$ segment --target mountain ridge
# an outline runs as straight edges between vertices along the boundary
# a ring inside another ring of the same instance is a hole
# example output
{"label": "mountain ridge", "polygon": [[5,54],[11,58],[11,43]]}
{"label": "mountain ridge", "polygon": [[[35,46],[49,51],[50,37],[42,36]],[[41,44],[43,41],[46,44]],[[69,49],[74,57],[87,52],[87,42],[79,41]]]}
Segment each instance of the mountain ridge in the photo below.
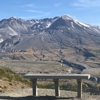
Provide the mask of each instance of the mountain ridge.
{"label": "mountain ridge", "polygon": [[70,17],[66,15],[63,15],[65,16],[51,18],[39,19],[41,20],[34,19],[25,21],[25,20],[17,18],[12,18],[1,21],[0,22],[0,41],[1,39],[0,48],[0,59],[22,60],[37,61],[35,62],[42,61],[53,61],[61,63],[59,64],[63,63],[64,67],[67,67],[71,69],[71,73],[90,73],[90,69],[92,74],[95,69],[96,71],[95,75],[99,75],[99,68],[100,62],[99,64],[100,58],[100,27],[98,26],[94,26],[87,24],[85,24]]}
{"label": "mountain ridge", "polygon": [[[32,51],[33,55],[35,52],[35,51],[39,51],[41,56],[45,54],[43,54],[41,53],[42,51],[54,53],[51,51],[56,51],[58,52],[58,56],[60,56],[59,51],[59,50],[64,51],[64,49],[71,48],[73,52],[73,53],[77,54],[78,53],[81,57],[82,55],[81,54],[87,54],[87,52],[92,55],[93,51],[97,48],[98,50],[100,47],[100,27],[98,26],[94,26],[87,24],[85,24],[81,22],[66,15],[63,15],[65,16],[51,18],[47,18],[38,20],[39,19],[26,20],[26,21],[22,19],[12,17],[8,19],[4,19],[1,21],[0,22],[0,41],[1,39],[0,47],[0,51],[3,52],[23,52]],[[49,59],[48,57],[45,59]],[[63,54],[62,52],[63,56],[65,53]],[[44,56],[43,60],[45,58]],[[42,57],[37,57],[40,58]],[[95,55],[94,53],[93,55]],[[56,54],[55,56],[57,56]],[[91,48],[93,49],[90,49]],[[81,52],[83,53],[80,53]],[[85,57],[84,55],[83,56]]]}
{"label": "mountain ridge", "polygon": [[[60,16],[62,17],[57,17],[50,19],[52,18],[47,18],[39,20],[34,20],[34,19],[30,21],[30,20],[25,21],[21,19],[22,20],[18,20],[21,18],[12,18],[12,17],[9,19],[7,19],[11,21],[7,23],[10,23],[10,26],[6,27],[8,28],[3,30],[8,30],[6,31],[10,33],[6,35],[8,36],[7,37],[13,36],[18,35],[21,37],[21,36],[26,37],[24,36],[30,35],[34,37],[35,35],[35,38],[39,38],[40,41],[42,39],[40,38],[41,36],[43,41],[43,38],[47,38],[48,32],[49,34],[50,37],[55,37],[55,39],[52,41],[56,42],[55,41],[59,36],[60,38],[59,40],[61,40],[61,38],[60,34],[64,36],[62,39],[63,41],[66,34],[67,38],[72,37],[72,40],[75,40],[76,37],[76,41],[78,38],[78,41],[75,42],[78,42],[79,41],[81,44],[82,40],[80,37],[88,37],[86,36],[86,35],[91,36],[89,39],[93,38],[92,35],[94,35],[98,37],[100,37],[99,34],[100,34],[99,29],[100,31],[99,27],[92,26],[90,25],[84,24],[71,18],[67,16]],[[54,36],[56,35],[50,36],[50,34],[54,34],[52,33],[56,34],[54,33],[60,33],[58,34],[57,34],[57,38]],[[66,38],[65,41],[67,41]],[[59,43],[60,42],[56,41],[57,42]],[[71,42],[69,41],[68,41],[69,43]],[[0,33],[2,33],[1,31]],[[82,34],[80,34],[81,32]],[[85,36],[84,34],[85,34],[86,34]],[[58,43],[57,45],[59,45]],[[63,32],[64,31],[66,32]],[[74,33],[76,34],[73,34]],[[43,36],[44,35],[46,36]],[[85,41],[84,42],[85,44]]]}

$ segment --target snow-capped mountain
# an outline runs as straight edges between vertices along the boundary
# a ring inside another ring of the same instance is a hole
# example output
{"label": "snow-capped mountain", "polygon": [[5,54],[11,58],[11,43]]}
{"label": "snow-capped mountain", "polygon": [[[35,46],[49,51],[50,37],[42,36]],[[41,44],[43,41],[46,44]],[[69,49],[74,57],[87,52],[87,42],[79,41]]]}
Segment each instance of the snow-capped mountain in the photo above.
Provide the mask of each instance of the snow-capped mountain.
{"label": "snow-capped mountain", "polygon": [[40,50],[47,49],[58,49],[65,48],[69,46],[71,47],[82,46],[99,46],[100,42],[100,27],[98,26],[94,26],[87,24],[85,24],[81,22],[66,15],[64,15],[64,16],[52,18],[47,18],[38,20],[36,19],[29,20],[25,20],[18,18],[16,18],[12,17],[8,19],[4,19],[0,21],[0,45],[1,51],[18,51],[22,50],[23,51],[31,47],[32,49],[36,48]]}

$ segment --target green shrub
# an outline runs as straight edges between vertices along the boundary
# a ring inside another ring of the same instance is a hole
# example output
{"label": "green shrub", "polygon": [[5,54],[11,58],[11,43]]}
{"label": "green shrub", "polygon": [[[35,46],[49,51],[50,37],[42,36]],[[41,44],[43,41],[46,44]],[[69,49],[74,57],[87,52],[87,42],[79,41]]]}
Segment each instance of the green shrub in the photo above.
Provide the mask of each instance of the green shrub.
{"label": "green shrub", "polygon": [[50,89],[54,89],[54,84],[48,83],[50,84],[42,84],[44,85],[40,84],[37,84],[37,87],[40,88],[45,88]]}
{"label": "green shrub", "polygon": [[77,85],[75,84],[76,85],[68,84],[62,84],[64,85],[60,85],[60,89],[62,90],[66,90],[69,91],[67,90],[73,91],[77,91]]}
{"label": "green shrub", "polygon": [[3,89],[6,89],[7,87],[8,86],[4,86]]}
{"label": "green shrub", "polygon": [[[14,82],[15,81],[21,82],[27,85],[32,86],[32,83],[28,80],[23,78],[22,76],[19,75],[14,72],[8,68],[0,67],[0,77],[1,79],[5,79],[5,80],[7,79],[9,82],[12,82],[13,81]],[[5,78],[7,78],[5,79]]]}
{"label": "green shrub", "polygon": [[12,83],[9,83],[9,85],[12,85]]}

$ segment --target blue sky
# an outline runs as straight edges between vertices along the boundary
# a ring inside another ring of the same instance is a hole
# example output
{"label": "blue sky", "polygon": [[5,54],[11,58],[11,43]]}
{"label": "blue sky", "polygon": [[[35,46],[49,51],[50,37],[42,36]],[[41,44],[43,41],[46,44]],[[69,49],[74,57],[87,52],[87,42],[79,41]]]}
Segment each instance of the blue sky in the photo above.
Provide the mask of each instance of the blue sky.
{"label": "blue sky", "polygon": [[45,18],[49,17],[47,18],[52,18],[58,16],[67,15],[80,21],[85,23],[95,25],[99,25],[100,27],[100,0],[0,0],[0,12],[1,12],[0,16],[0,20],[9,18],[13,16],[14,17],[22,18],[26,20],[31,19],[41,19]]}

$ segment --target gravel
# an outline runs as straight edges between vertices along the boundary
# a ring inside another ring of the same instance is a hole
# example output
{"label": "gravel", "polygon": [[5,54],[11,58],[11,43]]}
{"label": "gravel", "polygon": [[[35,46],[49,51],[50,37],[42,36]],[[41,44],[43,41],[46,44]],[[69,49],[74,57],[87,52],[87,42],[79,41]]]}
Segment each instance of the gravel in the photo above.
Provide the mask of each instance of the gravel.
{"label": "gravel", "polygon": [[83,93],[82,98],[83,99],[78,99],[77,96],[77,92],[70,91],[60,90],[60,97],[55,97],[55,94],[54,89],[40,89],[36,90],[38,91],[38,96],[34,97],[32,95],[32,89],[30,88],[26,88],[28,89],[21,89],[15,90],[11,90],[0,92],[0,100],[100,100],[100,96],[98,95],[91,95],[88,93]]}

